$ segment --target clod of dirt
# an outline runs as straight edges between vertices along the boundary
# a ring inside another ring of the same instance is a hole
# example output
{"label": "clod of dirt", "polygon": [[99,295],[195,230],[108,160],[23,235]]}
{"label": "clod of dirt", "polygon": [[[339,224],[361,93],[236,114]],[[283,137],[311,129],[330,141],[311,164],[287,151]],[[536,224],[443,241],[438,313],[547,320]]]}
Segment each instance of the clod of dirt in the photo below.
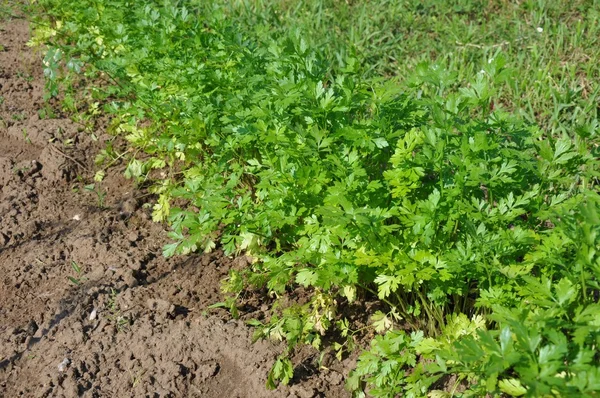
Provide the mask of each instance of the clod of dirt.
{"label": "clod of dirt", "polygon": [[139,208],[139,204],[137,200],[133,198],[128,198],[130,199],[124,200],[121,204],[120,202],[119,210],[119,214],[124,218],[128,218]]}
{"label": "clod of dirt", "polygon": [[167,317],[175,315],[175,305],[172,304],[165,300],[158,299],[147,299],[147,307],[151,310],[159,317],[163,320]]}
{"label": "clod of dirt", "polygon": [[0,248],[6,245],[9,241],[9,237],[2,232],[0,232]]}
{"label": "clod of dirt", "polygon": [[39,328],[35,320],[30,320],[27,327],[27,334],[30,336],[36,335],[35,334]]}
{"label": "clod of dirt", "polygon": [[290,390],[290,393],[289,398],[313,398],[318,396],[318,392],[315,389],[311,387],[307,387],[296,385],[297,386],[293,386]]}
{"label": "clod of dirt", "polygon": [[76,166],[70,162],[55,151],[51,149],[51,146],[47,146],[42,151],[40,155],[40,161],[43,166],[42,173],[43,177],[50,182],[55,182],[63,180],[68,183],[74,177]]}
{"label": "clod of dirt", "polygon": [[197,366],[196,373],[196,377],[201,381],[203,381],[215,376],[216,376],[220,368],[219,364],[216,361],[212,360],[208,361],[202,363]]}
{"label": "clod of dirt", "polygon": [[12,172],[13,166],[12,160],[9,158],[4,157],[0,157],[0,187],[6,186],[12,178],[13,174]]}

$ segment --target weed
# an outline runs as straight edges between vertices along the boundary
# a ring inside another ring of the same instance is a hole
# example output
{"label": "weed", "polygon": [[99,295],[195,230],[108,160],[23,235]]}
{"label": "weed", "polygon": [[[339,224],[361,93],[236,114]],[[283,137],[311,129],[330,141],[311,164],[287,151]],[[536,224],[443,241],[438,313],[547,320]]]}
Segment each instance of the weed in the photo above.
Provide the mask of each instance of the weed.
{"label": "weed", "polygon": [[131,387],[134,388],[142,381],[142,378],[146,372],[145,370],[141,370],[135,373],[135,375],[130,369],[129,371],[131,379]]}
{"label": "weed", "polygon": [[130,323],[129,319],[123,315],[120,307],[118,301],[118,293],[115,289],[111,289],[111,291],[107,306],[108,312],[109,312],[108,319],[115,324],[115,326],[118,332],[124,331],[129,327]]}
{"label": "weed", "polygon": [[22,79],[26,81],[27,82],[32,82],[34,79],[33,75],[20,71],[19,70],[16,74],[17,77]]}
{"label": "weed", "polygon": [[239,318],[239,311],[237,307],[237,302],[244,288],[244,279],[241,274],[241,273],[235,270],[230,270],[228,278],[227,278],[222,281],[221,288],[222,292],[227,296],[224,302],[220,302],[213,304],[208,307],[209,309],[220,308],[224,308],[229,311],[232,317],[236,319]]}
{"label": "weed", "polygon": [[77,193],[80,191],[80,187],[83,185],[85,185],[85,181],[84,177],[78,174],[75,178],[77,182],[71,185],[71,190],[73,193]]}
{"label": "weed", "polygon": [[76,276],[75,277],[69,276],[68,278],[70,282],[77,286],[80,286],[85,280],[86,279],[82,276],[83,272],[81,268],[77,262],[73,261],[71,261],[70,265]]}
{"label": "weed", "polygon": [[54,119],[56,116],[52,110],[51,109],[49,110],[45,108],[47,107],[44,107],[38,110],[38,115],[40,119]]}
{"label": "weed", "polygon": [[16,175],[20,173],[25,173],[31,169],[31,167],[29,166],[23,166],[19,167],[16,166],[12,168],[12,173]]}
{"label": "weed", "polygon": [[93,192],[96,196],[97,202],[96,204],[99,209],[105,209],[105,200],[107,193],[106,191],[102,190],[99,183],[97,184],[89,184],[84,186],[84,190],[88,191],[89,192]]}
{"label": "weed", "polygon": [[21,121],[25,120],[27,116],[26,115],[23,111],[22,113],[15,113],[11,115],[12,119],[16,121]]}
{"label": "weed", "polygon": [[38,110],[38,115],[40,119],[54,119],[56,118],[56,114],[52,108],[52,107],[46,104],[42,106],[42,108]]}
{"label": "weed", "polygon": [[31,144],[31,139],[30,139],[26,129],[24,127],[22,130],[22,135],[24,140],[27,144]]}

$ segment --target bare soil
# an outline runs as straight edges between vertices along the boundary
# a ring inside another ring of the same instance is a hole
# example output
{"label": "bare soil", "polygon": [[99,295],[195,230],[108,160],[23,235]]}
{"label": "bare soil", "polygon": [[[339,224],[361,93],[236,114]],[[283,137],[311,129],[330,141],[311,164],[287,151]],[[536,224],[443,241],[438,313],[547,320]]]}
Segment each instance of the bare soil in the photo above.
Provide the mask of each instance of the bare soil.
{"label": "bare soil", "polygon": [[[247,258],[227,258],[221,253],[164,259],[160,250],[167,241],[164,226],[151,222],[149,209],[143,205],[145,192],[137,190],[132,182],[122,177],[122,166],[108,170],[105,180],[96,186],[107,194],[103,208],[99,204],[96,195],[82,188],[92,182],[95,156],[109,137],[99,125],[95,135],[101,139],[95,141],[77,124],[57,109],[53,118],[44,118],[42,58],[25,45],[29,37],[29,26],[23,19],[0,21],[0,396],[7,397],[308,397],[344,397],[349,395],[342,386],[351,364],[350,359],[319,372],[315,364],[316,352],[305,351],[298,360],[297,377],[291,384],[269,392],[264,387],[268,371],[283,347],[272,342],[251,343],[252,330],[241,320],[233,320],[222,310],[207,310],[208,306],[221,300],[220,281],[231,267],[242,267]],[[260,317],[269,306],[259,303],[242,318]]]}

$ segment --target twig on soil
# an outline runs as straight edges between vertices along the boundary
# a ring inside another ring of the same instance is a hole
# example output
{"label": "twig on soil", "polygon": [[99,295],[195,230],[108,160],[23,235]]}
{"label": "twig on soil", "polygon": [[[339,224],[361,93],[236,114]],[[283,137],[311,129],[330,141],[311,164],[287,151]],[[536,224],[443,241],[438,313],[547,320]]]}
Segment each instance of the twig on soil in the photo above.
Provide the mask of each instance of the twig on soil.
{"label": "twig on soil", "polygon": [[79,161],[76,159],[68,155],[56,147],[52,145],[50,145],[50,148],[62,155],[64,157],[70,160],[79,166],[84,170],[88,170],[88,168]]}

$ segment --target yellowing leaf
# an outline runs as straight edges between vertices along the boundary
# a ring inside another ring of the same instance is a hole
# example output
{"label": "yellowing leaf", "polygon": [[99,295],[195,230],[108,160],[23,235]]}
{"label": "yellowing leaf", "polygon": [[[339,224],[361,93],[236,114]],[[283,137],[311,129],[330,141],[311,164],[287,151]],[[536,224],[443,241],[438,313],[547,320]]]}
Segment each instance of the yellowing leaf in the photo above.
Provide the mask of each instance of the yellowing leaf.
{"label": "yellowing leaf", "polygon": [[94,178],[95,181],[100,182],[104,179],[105,175],[105,172],[102,170],[100,170],[96,172]]}
{"label": "yellowing leaf", "polygon": [[498,382],[498,386],[501,391],[512,396],[518,397],[523,395],[527,393],[527,389],[523,386],[519,380],[514,378],[512,379],[503,379]]}
{"label": "yellowing leaf", "polygon": [[427,396],[429,398],[447,398],[452,396],[449,393],[442,390],[433,390],[429,392]]}
{"label": "yellowing leaf", "polygon": [[343,287],[343,295],[348,299],[349,303],[353,303],[356,298],[356,288],[353,286],[348,285]]}
{"label": "yellowing leaf", "polygon": [[382,333],[389,329],[393,326],[393,322],[391,321],[387,315],[380,311],[378,311],[370,317],[373,325],[375,329],[378,333]]}
{"label": "yellowing leaf", "polygon": [[165,194],[161,194],[158,199],[157,203],[153,207],[152,218],[154,222],[160,222],[166,219],[170,212],[169,196]]}

